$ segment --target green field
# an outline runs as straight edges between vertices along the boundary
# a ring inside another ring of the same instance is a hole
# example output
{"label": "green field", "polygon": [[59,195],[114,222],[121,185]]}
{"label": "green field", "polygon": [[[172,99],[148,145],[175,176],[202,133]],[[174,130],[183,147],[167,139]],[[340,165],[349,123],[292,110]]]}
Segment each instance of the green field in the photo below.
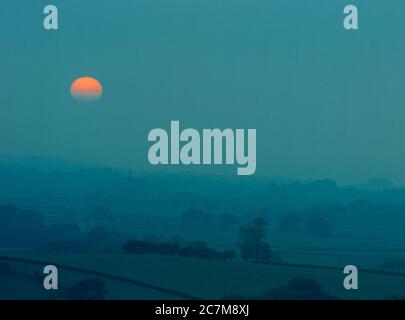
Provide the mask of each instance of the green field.
{"label": "green field", "polygon": [[[405,276],[399,276],[383,274],[376,272],[365,272],[359,271],[359,291],[344,291],[342,284],[344,276],[341,269],[312,268],[293,266],[264,265],[240,262],[222,262],[173,256],[108,254],[88,254],[84,255],[19,253],[12,256],[80,268],[141,281],[154,285],[185,293],[206,299],[217,299],[227,295],[241,294],[247,297],[253,297],[269,289],[284,285],[292,278],[298,276],[304,276],[314,279],[319,283],[329,292],[341,299],[384,299],[396,294],[397,295],[405,296]],[[107,298],[149,299],[158,298],[170,298],[170,296],[153,291],[141,289],[134,286],[119,282],[110,283],[113,292]],[[73,281],[61,273],[60,278],[60,284]]]}

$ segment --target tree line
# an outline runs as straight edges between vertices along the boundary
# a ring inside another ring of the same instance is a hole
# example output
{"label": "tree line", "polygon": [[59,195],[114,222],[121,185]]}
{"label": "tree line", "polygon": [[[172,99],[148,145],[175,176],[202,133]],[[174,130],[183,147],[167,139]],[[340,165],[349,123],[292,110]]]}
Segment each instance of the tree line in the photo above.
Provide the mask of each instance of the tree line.
{"label": "tree line", "polygon": [[125,242],[123,249],[128,252],[134,254],[157,254],[174,256],[175,255],[186,257],[191,257],[205,259],[213,259],[227,261],[232,260],[236,258],[236,252],[232,250],[219,251],[215,249],[208,247],[206,243],[201,241],[195,241],[183,246],[174,241],[162,242],[156,242],[132,239]]}

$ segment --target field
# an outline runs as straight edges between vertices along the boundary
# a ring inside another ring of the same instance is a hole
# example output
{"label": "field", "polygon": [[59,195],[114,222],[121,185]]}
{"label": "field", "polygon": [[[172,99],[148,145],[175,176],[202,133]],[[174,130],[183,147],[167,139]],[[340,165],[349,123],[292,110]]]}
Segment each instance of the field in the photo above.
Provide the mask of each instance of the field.
{"label": "field", "polygon": [[[405,262],[405,252],[403,248],[405,219],[401,211],[395,211],[395,205],[388,215],[383,207],[380,212],[356,211],[352,214],[331,213],[327,216],[333,223],[336,229],[332,235],[323,237],[304,232],[296,234],[280,230],[277,215],[270,215],[267,236],[265,240],[287,265],[262,265],[240,261],[224,262],[171,256],[115,254],[75,254],[11,253],[7,251],[2,254],[60,265],[61,285],[68,287],[79,280],[97,276],[107,284],[107,299],[180,299],[188,296],[207,299],[215,299],[230,295],[242,295],[250,299],[270,289],[285,285],[295,276],[304,276],[314,279],[327,291],[341,299],[385,299],[394,295],[405,296],[405,275],[382,272],[384,264],[394,259]],[[225,226],[214,223],[187,225],[181,219],[180,213],[164,215],[159,212],[149,212],[133,198],[94,199],[82,198],[42,198],[14,199],[10,202],[42,212],[47,223],[78,223],[85,233],[90,230],[94,222],[89,218],[94,207],[101,205],[113,208],[114,216],[108,221],[100,223],[110,231],[119,232],[120,238],[113,234],[115,248],[107,252],[121,252],[124,241],[135,238],[156,241],[169,241],[175,238],[190,241],[202,240],[210,247],[219,250],[233,249],[238,252],[238,232],[240,225]],[[360,270],[358,291],[343,291],[343,267],[349,264],[355,264]],[[72,208],[79,214],[70,218],[63,208]],[[383,269],[405,271],[404,264],[398,269]],[[26,281],[19,278],[14,281],[18,283]],[[27,293],[32,283],[27,281]],[[70,270],[69,266],[81,270]],[[374,206],[367,204],[366,209]],[[28,261],[25,268],[30,268]]]}
{"label": "field", "polygon": [[[359,268],[374,269],[379,269],[388,259],[405,258],[405,252],[403,246],[405,239],[403,231],[405,227],[405,217],[401,214],[388,214],[381,212],[370,215],[366,213],[357,213],[353,216],[337,215],[329,216],[336,229],[336,233],[327,238],[319,237],[308,234],[289,234],[278,230],[278,216],[269,216],[268,234],[266,240],[271,246],[274,251],[280,254],[284,262],[289,263],[324,265],[342,267],[348,264],[356,264]],[[138,203],[134,198],[122,198],[103,199],[103,205],[113,208],[118,217],[121,217],[105,223],[109,229],[121,232],[129,237],[153,237],[163,241],[169,239],[180,237],[192,241],[198,240],[206,242],[208,246],[222,250],[233,249],[237,250],[238,232],[238,227],[225,228],[211,225],[200,225],[192,227],[184,226],[179,215],[155,215],[142,207],[138,208]],[[92,212],[89,208],[96,207],[96,200],[64,197],[54,198],[26,198],[13,199],[12,203],[17,203],[23,207],[33,208],[43,213],[48,223],[66,223],[63,208],[71,207],[78,212]],[[77,216],[78,220],[84,220],[83,216]]]}
{"label": "field", "polygon": [[38,283],[31,279],[26,277],[13,275],[14,276],[6,275],[0,275],[0,300],[37,300],[50,299],[51,295],[43,289]]}
{"label": "field", "polygon": [[[297,266],[275,265],[264,265],[252,263],[234,262],[222,262],[188,258],[151,255],[140,256],[124,255],[80,255],[23,254],[19,253],[11,256],[47,262],[63,266],[70,266],[82,269],[144,282],[156,286],[173,290],[205,299],[217,299],[227,295],[239,294],[249,298],[260,294],[269,289],[284,285],[295,276],[304,276],[314,279],[319,283],[329,292],[341,299],[384,299],[394,295],[405,296],[405,276],[366,271],[360,270],[359,281],[359,291],[344,291],[342,284],[344,276],[341,269]],[[132,299],[174,298],[175,297],[153,290],[148,290],[120,281],[110,281],[109,287],[111,291],[107,297],[109,299],[123,298]],[[72,281],[68,276],[64,277],[62,272],[60,278],[61,284]]]}

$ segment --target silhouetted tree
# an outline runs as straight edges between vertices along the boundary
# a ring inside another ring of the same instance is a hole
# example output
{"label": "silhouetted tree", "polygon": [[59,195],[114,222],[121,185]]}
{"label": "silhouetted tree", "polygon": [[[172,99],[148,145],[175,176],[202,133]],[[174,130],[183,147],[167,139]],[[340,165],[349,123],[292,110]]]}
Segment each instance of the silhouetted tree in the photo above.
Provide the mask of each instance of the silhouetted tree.
{"label": "silhouetted tree", "polygon": [[289,281],[287,285],[274,289],[272,289],[261,295],[257,297],[257,299],[282,300],[332,300],[337,298],[324,290],[319,283],[312,279],[302,276],[298,276]]}
{"label": "silhouetted tree", "polygon": [[179,243],[175,241],[167,242],[154,242],[135,240],[128,240],[123,247],[126,251],[136,254],[149,254],[151,253],[165,255],[178,255],[186,257],[191,257],[205,259],[215,259],[227,261],[237,258],[234,250],[218,251],[212,248],[209,248],[205,242],[200,241],[196,241],[189,243],[182,247],[181,247]]}
{"label": "silhouetted tree", "polygon": [[266,219],[260,217],[254,219],[250,222],[240,228],[239,233],[239,246],[242,259],[246,261],[253,259],[257,262],[260,261],[268,261],[271,254],[270,252],[270,248],[264,241],[266,237],[266,230],[268,223]]}
{"label": "silhouetted tree", "polygon": [[214,259],[216,255],[216,251],[210,248],[208,248],[206,243],[201,241],[194,241],[187,246],[183,248],[179,251],[179,255],[187,257],[195,257],[209,259]]}

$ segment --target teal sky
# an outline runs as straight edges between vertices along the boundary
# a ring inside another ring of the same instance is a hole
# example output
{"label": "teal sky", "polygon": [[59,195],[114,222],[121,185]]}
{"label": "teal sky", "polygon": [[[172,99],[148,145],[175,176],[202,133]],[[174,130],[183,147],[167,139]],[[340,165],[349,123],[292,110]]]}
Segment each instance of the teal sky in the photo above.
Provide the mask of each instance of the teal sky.
{"label": "teal sky", "polygon": [[[342,183],[353,183],[377,176],[389,177],[399,184],[405,184],[405,60],[404,21],[405,4],[403,0],[374,1],[272,0],[54,0],[50,2],[58,6],[60,30],[46,32],[42,25],[43,18],[42,9],[49,1],[6,0],[0,4],[0,154],[48,156],[150,170],[163,170],[150,166],[147,161],[147,132],[156,127],[169,128],[170,120],[180,120],[182,127],[207,128],[257,128],[257,174],[305,179],[333,178]],[[104,97],[97,102],[90,104],[79,103],[70,97],[69,86],[74,79],[86,75],[98,78],[104,87]],[[353,3],[359,7],[360,31],[343,30],[343,6]],[[220,168],[202,168],[197,166],[187,169],[196,172],[222,173]],[[233,167],[228,173],[236,174]]]}

